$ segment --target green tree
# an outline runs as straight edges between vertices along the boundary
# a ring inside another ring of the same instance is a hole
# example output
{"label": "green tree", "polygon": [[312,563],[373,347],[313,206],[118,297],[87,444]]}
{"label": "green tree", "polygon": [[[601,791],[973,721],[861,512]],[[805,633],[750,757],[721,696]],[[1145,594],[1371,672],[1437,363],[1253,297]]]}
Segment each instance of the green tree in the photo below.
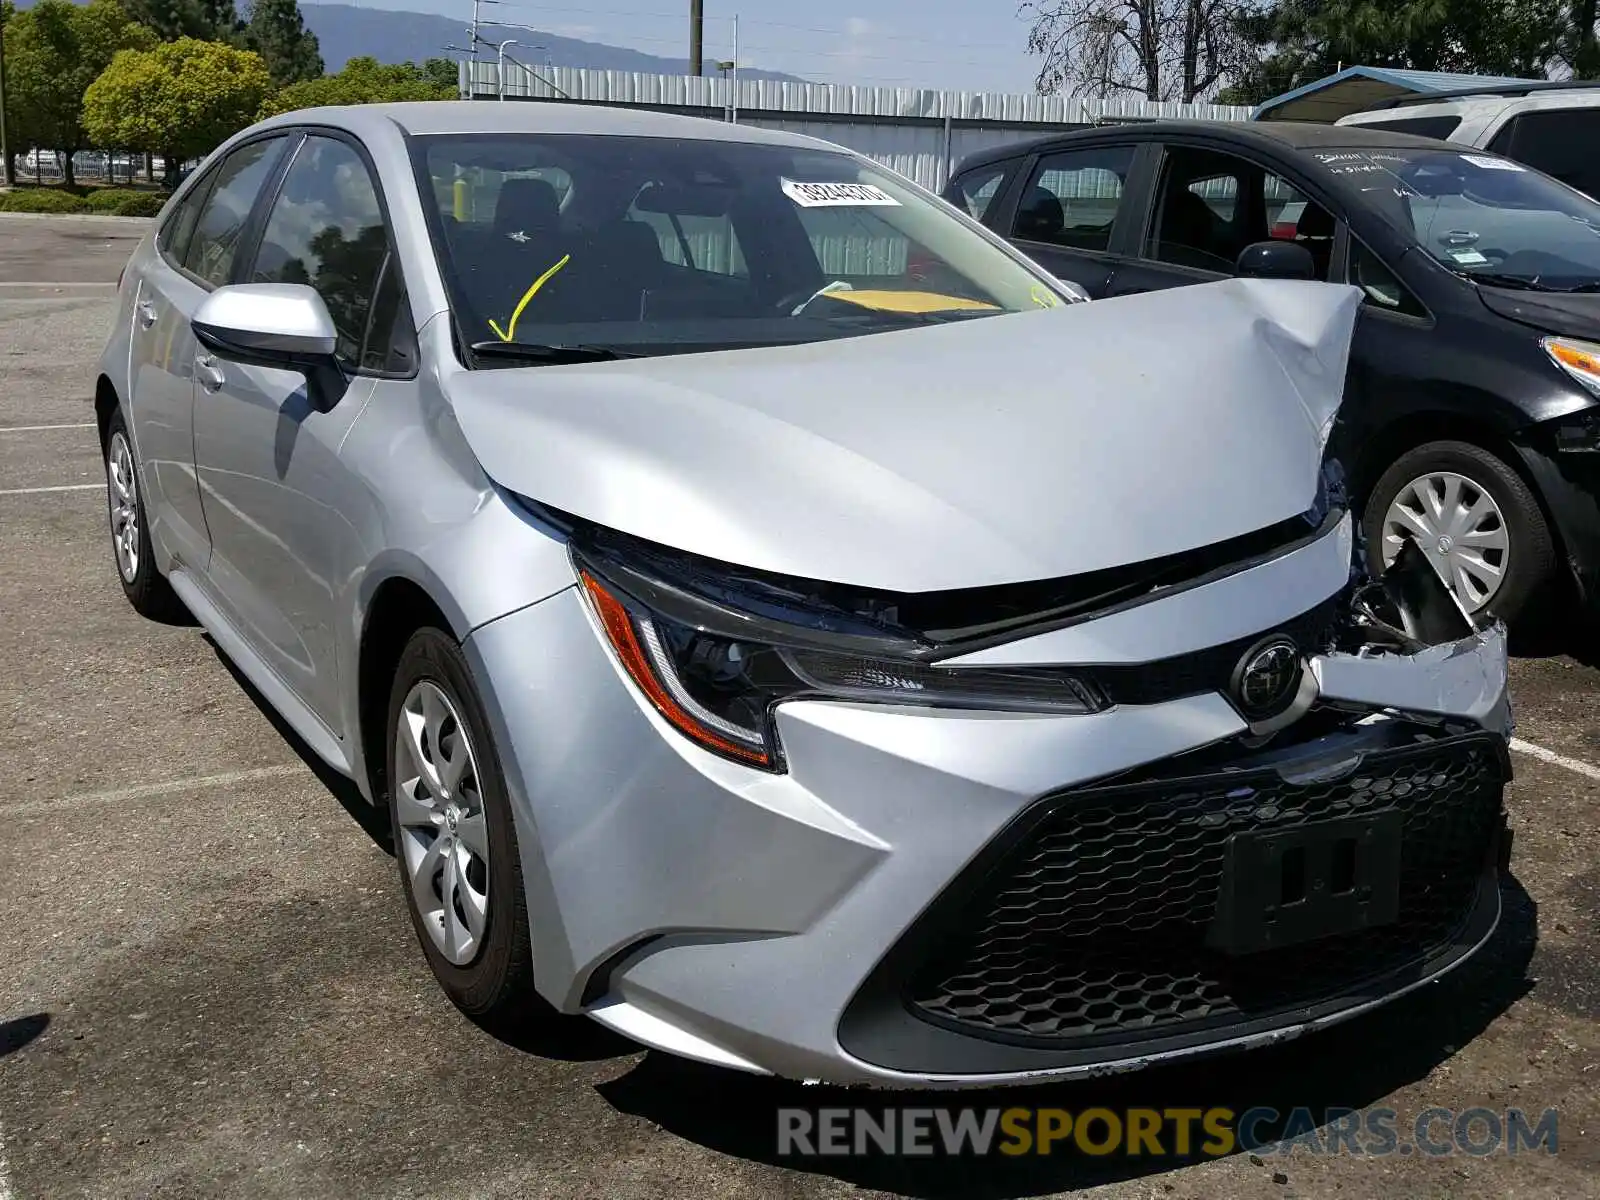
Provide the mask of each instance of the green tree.
{"label": "green tree", "polygon": [[267,68],[258,54],[221,43],[184,38],[146,50],[121,51],[83,96],[83,124],[98,143],[162,154],[169,166],[203,154],[249,123],[272,86]]}
{"label": "green tree", "polygon": [[299,81],[319,78],[323,75],[324,66],[316,36],[306,29],[297,0],[253,0],[245,36],[247,46],[261,56],[267,65],[274,87],[280,88]]}
{"label": "green tree", "polygon": [[1243,39],[1256,48],[1256,61],[1245,66],[1219,100],[1230,103],[1255,103],[1354,65],[1542,78],[1559,49],[1565,0],[1280,0],[1265,9],[1247,11],[1238,18]]}
{"label": "green tree", "polygon": [[170,41],[185,37],[226,42],[236,44],[241,40],[245,26],[239,19],[233,0],[127,0],[129,11],[138,22],[153,30],[162,41]]}
{"label": "green tree", "polygon": [[1572,0],[1561,39],[1561,59],[1569,67],[1576,78],[1590,80],[1600,78],[1600,0]]}
{"label": "green tree", "polygon": [[294,83],[267,98],[258,115],[264,117],[303,108],[333,105],[456,99],[458,91],[454,78],[446,85],[437,78],[438,69],[412,63],[382,64],[372,57],[359,57],[350,60],[342,71],[316,79]]}
{"label": "green tree", "polygon": [[[121,51],[150,47],[157,41],[151,31],[135,23],[117,0],[93,0],[82,6],[65,0],[41,0],[34,8],[15,14],[6,26],[8,112],[16,112],[20,140],[62,151],[65,157],[64,175],[68,187],[75,184],[71,155],[91,143],[82,121],[84,92]],[[122,147],[125,143],[99,141],[101,146]]]}

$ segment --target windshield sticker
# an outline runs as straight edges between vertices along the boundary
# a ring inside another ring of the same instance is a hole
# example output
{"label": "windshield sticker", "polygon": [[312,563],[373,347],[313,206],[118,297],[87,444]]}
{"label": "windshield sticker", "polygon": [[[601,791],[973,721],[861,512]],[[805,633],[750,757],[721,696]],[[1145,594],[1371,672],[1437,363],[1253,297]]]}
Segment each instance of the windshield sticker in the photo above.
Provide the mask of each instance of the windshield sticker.
{"label": "windshield sticker", "polygon": [[782,178],[780,182],[782,190],[793,202],[802,207],[864,206],[895,207],[901,206],[899,201],[878,187],[869,184],[838,182],[803,182]]}
{"label": "windshield sticker", "polygon": [[1453,249],[1447,251],[1454,262],[1463,265],[1484,265],[1490,260],[1478,250],[1469,248]]}
{"label": "windshield sticker", "polygon": [[1481,155],[1465,154],[1460,156],[1467,162],[1483,169],[1507,171],[1520,173],[1525,171],[1524,167],[1519,164],[1503,159]]}

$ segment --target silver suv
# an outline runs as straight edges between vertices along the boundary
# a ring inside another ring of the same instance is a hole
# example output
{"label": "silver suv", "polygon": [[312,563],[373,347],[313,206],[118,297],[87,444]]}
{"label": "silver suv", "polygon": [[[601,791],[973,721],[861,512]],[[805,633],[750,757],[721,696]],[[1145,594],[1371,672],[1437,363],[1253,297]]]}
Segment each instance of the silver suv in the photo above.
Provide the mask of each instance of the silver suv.
{"label": "silver suv", "polygon": [[1496,83],[1479,88],[1392,99],[1341,119],[1339,125],[1357,125],[1414,134],[1490,151],[1524,163],[1600,200],[1600,85],[1541,81],[1522,84]]}

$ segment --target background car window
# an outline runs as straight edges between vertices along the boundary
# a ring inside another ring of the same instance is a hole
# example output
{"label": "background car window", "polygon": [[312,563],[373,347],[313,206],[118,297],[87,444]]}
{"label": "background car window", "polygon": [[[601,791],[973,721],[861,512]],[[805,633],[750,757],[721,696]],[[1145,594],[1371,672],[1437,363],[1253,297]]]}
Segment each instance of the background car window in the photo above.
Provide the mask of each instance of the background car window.
{"label": "background car window", "polygon": [[1247,161],[1213,151],[1177,147],[1168,150],[1157,201],[1157,217],[1147,254],[1157,261],[1229,274],[1233,273],[1238,255],[1248,244],[1266,238],[1265,208],[1259,202],[1262,172]]}
{"label": "background car window", "polygon": [[173,264],[182,264],[205,200],[214,178],[214,174],[197,182],[163,227],[158,239],[159,248]]}
{"label": "background car window", "polygon": [[1134,157],[1133,145],[1087,149],[1048,155],[1040,160],[1024,193],[1014,222],[1013,237],[1084,250],[1106,250]]}
{"label": "background car window", "polygon": [[221,286],[230,280],[241,234],[261,188],[277,158],[283,139],[268,139],[243,146],[229,155],[218,168],[215,183],[201,210],[197,224],[182,261],[186,270],[212,285]]}
{"label": "background car window", "polygon": [[1335,218],[1328,211],[1281,177],[1267,172],[1263,181],[1263,197],[1266,213],[1267,232],[1270,239],[1295,241],[1305,247],[1311,254],[1316,266],[1316,279],[1328,280],[1336,228]]}
{"label": "background car window", "polygon": [[995,166],[980,168],[955,179],[949,198],[976,220],[982,220],[990,205],[998,194],[1009,168],[1003,163]]}
{"label": "background car window", "polygon": [[337,332],[336,355],[350,365],[360,364],[380,271],[388,254],[389,244],[375,187],[363,159],[346,143],[330,138],[307,137],[286,174],[267,221],[252,276],[253,281],[308,284],[324,298]]}
{"label": "background car window", "polygon": [[1358,240],[1351,238],[1349,282],[1364,292],[1364,301],[1369,307],[1416,317],[1427,317],[1427,310],[1377,256]]}
{"label": "background car window", "polygon": [[1405,133],[1442,140],[1446,140],[1461,125],[1461,116],[1443,115],[1439,116],[1425,116],[1370,122],[1359,122],[1359,128],[1374,129]]}
{"label": "background car window", "polygon": [[1530,111],[1516,117],[1496,135],[1488,148],[1525,163],[1595,198],[1600,198],[1600,119],[1600,107],[1570,110]]}

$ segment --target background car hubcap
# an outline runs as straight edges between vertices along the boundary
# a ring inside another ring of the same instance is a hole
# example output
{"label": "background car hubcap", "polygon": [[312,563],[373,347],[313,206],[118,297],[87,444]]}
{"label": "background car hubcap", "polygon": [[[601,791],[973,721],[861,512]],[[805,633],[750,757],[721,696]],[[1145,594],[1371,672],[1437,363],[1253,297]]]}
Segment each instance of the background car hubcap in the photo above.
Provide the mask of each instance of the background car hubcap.
{"label": "background car hubcap", "polygon": [[1464,476],[1450,472],[1435,472],[1413,480],[1400,490],[1386,512],[1382,533],[1382,556],[1385,567],[1392,563],[1407,539],[1416,541],[1438,573],[1470,613],[1487,606],[1503,584],[1509,561],[1509,536],[1501,510],[1489,492]]}
{"label": "background car hubcap", "polygon": [[404,700],[395,733],[394,780],[400,847],[415,903],[435,948],[454,964],[465,965],[479,953],[487,926],[488,836],[474,752],[466,729],[449,697],[434,683],[424,680],[413,686]]}
{"label": "background car hubcap", "polygon": [[136,580],[139,567],[139,512],[137,486],[130,447],[124,435],[120,431],[111,438],[107,456],[108,498],[114,550],[121,575],[130,584]]}

